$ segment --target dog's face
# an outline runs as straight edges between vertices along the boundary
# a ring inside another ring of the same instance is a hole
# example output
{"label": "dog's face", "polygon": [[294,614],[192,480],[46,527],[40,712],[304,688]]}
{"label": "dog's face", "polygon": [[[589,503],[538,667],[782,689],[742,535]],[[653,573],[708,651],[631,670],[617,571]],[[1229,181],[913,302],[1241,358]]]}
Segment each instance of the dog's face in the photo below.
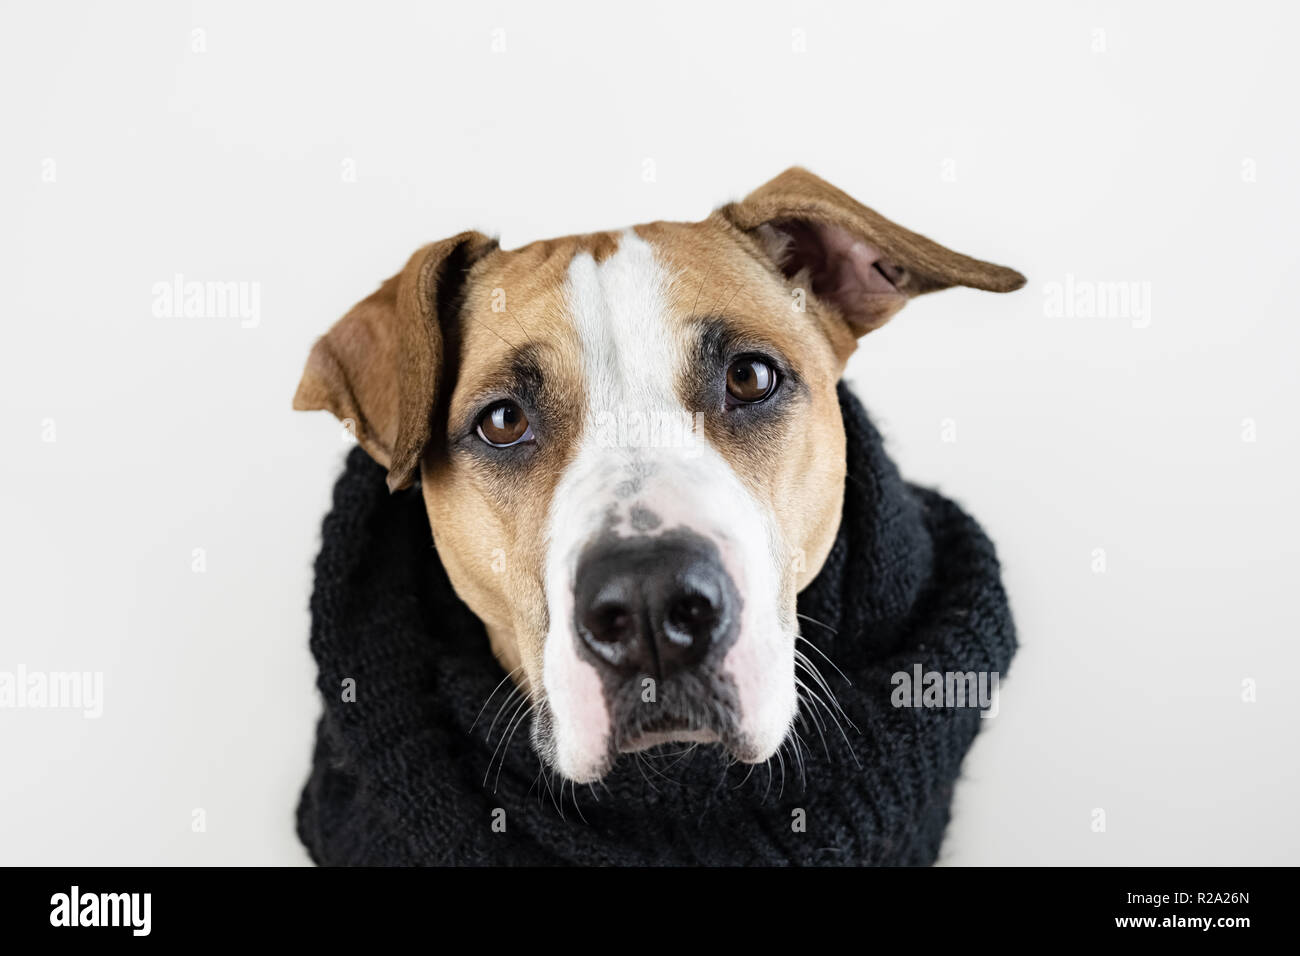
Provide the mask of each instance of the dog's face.
{"label": "dog's face", "polygon": [[886,322],[913,295],[957,285],[1009,292],[1025,281],[1014,271],[962,256],[894,225],[804,170],[794,169],[700,223],[664,223],[549,241],[506,252],[472,232],[420,249],[404,269],[351,311],[313,350],[294,405],[329,409],[348,422],[397,490],[418,476],[438,552],[456,591],[485,624],[497,658],[526,690],[533,706],[533,743],[548,764],[573,781],[590,782],[605,774],[619,754],[671,741],[718,742],[742,762],[765,762],[781,747],[798,708],[796,595],[819,571],[838,529],[844,489],[845,441],[835,386],[858,337]]}

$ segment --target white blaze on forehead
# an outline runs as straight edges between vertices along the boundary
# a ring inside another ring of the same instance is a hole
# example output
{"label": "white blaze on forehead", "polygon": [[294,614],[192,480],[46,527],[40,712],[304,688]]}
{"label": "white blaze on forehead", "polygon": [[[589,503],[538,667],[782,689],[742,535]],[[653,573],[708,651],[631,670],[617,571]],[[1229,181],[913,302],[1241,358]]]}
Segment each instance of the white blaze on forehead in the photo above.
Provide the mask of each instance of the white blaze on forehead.
{"label": "white blaze on forehead", "polygon": [[597,533],[654,534],[683,526],[716,542],[725,571],[730,574],[743,603],[739,634],[723,665],[737,685],[743,730],[763,759],[783,740],[794,710],[793,621],[784,620],[779,604],[782,547],[774,517],[759,506],[732,468],[699,431],[689,431],[696,416],[679,401],[677,385],[693,352],[683,332],[670,325],[666,298],[671,281],[646,242],[630,230],[622,235],[617,252],[598,265],[588,252],[575,256],[567,272],[566,304],[580,341],[587,408],[574,455],[557,485],[550,509],[545,577],[551,624],[544,649],[543,680],[554,718],[555,752],[560,771],[576,781],[595,779],[606,770],[610,729],[600,674],[578,653],[573,624],[574,573],[583,548]]}

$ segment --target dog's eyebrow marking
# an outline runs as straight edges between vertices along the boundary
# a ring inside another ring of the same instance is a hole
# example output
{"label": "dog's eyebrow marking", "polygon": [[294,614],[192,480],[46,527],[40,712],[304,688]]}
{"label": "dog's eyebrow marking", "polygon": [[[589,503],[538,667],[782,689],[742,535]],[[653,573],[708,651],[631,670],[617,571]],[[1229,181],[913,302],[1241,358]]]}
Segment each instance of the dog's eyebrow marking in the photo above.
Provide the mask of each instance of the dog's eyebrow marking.
{"label": "dog's eyebrow marking", "polygon": [[517,346],[499,362],[485,370],[467,390],[466,410],[461,422],[461,431],[468,436],[476,429],[478,416],[487,402],[509,396],[534,409],[540,408],[546,399],[547,384],[540,357],[540,349],[535,345]]}
{"label": "dog's eyebrow marking", "polygon": [[486,370],[481,378],[486,390],[504,389],[511,392],[522,393],[521,397],[536,398],[544,384],[544,375],[537,345],[527,345],[513,348],[500,362]]}
{"label": "dog's eyebrow marking", "polygon": [[510,356],[508,361],[509,377],[519,385],[540,390],[544,383],[544,375],[538,349],[534,343],[515,350],[514,354]]}

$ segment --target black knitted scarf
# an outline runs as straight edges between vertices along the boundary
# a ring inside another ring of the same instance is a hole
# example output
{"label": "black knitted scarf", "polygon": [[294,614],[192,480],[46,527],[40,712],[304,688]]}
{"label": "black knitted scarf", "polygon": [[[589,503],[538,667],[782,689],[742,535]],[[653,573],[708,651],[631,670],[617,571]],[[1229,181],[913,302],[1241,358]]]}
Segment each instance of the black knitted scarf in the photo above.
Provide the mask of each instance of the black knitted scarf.
{"label": "black knitted scarf", "polygon": [[981,723],[977,706],[896,706],[896,673],[1005,672],[1015,647],[1014,629],[993,546],[974,521],[941,495],[903,482],[858,401],[841,385],[840,400],[847,433],[848,479],[841,527],[824,569],[799,597],[804,652],[816,662],[843,710],[842,732],[820,707],[797,724],[804,745],[793,744],[766,766],[732,765],[715,747],[671,748],[639,757],[625,755],[600,785],[573,788],[542,769],[524,726],[502,744],[508,720],[490,720],[510,689],[503,686],[483,709],[503,678],[481,624],[454,594],[435,551],[419,491],[388,494],[382,469],[356,448],[337,484],[315,567],[311,641],[324,702],[311,773],[298,810],[298,833],[317,864],[406,865],[479,864],[922,865],[937,859],[961,762]]}

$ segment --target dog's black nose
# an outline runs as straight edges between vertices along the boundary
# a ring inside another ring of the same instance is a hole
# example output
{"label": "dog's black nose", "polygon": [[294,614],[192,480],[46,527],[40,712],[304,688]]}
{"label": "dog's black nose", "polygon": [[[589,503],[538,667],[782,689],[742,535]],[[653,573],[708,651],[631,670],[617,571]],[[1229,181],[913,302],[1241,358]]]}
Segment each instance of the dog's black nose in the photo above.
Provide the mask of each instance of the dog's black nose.
{"label": "dog's black nose", "polygon": [[738,609],[733,584],[721,566],[715,548],[696,535],[674,536],[611,538],[590,547],[578,564],[575,593],[575,627],[582,641],[601,662],[623,678],[643,674],[664,678],[699,663],[734,626]]}

